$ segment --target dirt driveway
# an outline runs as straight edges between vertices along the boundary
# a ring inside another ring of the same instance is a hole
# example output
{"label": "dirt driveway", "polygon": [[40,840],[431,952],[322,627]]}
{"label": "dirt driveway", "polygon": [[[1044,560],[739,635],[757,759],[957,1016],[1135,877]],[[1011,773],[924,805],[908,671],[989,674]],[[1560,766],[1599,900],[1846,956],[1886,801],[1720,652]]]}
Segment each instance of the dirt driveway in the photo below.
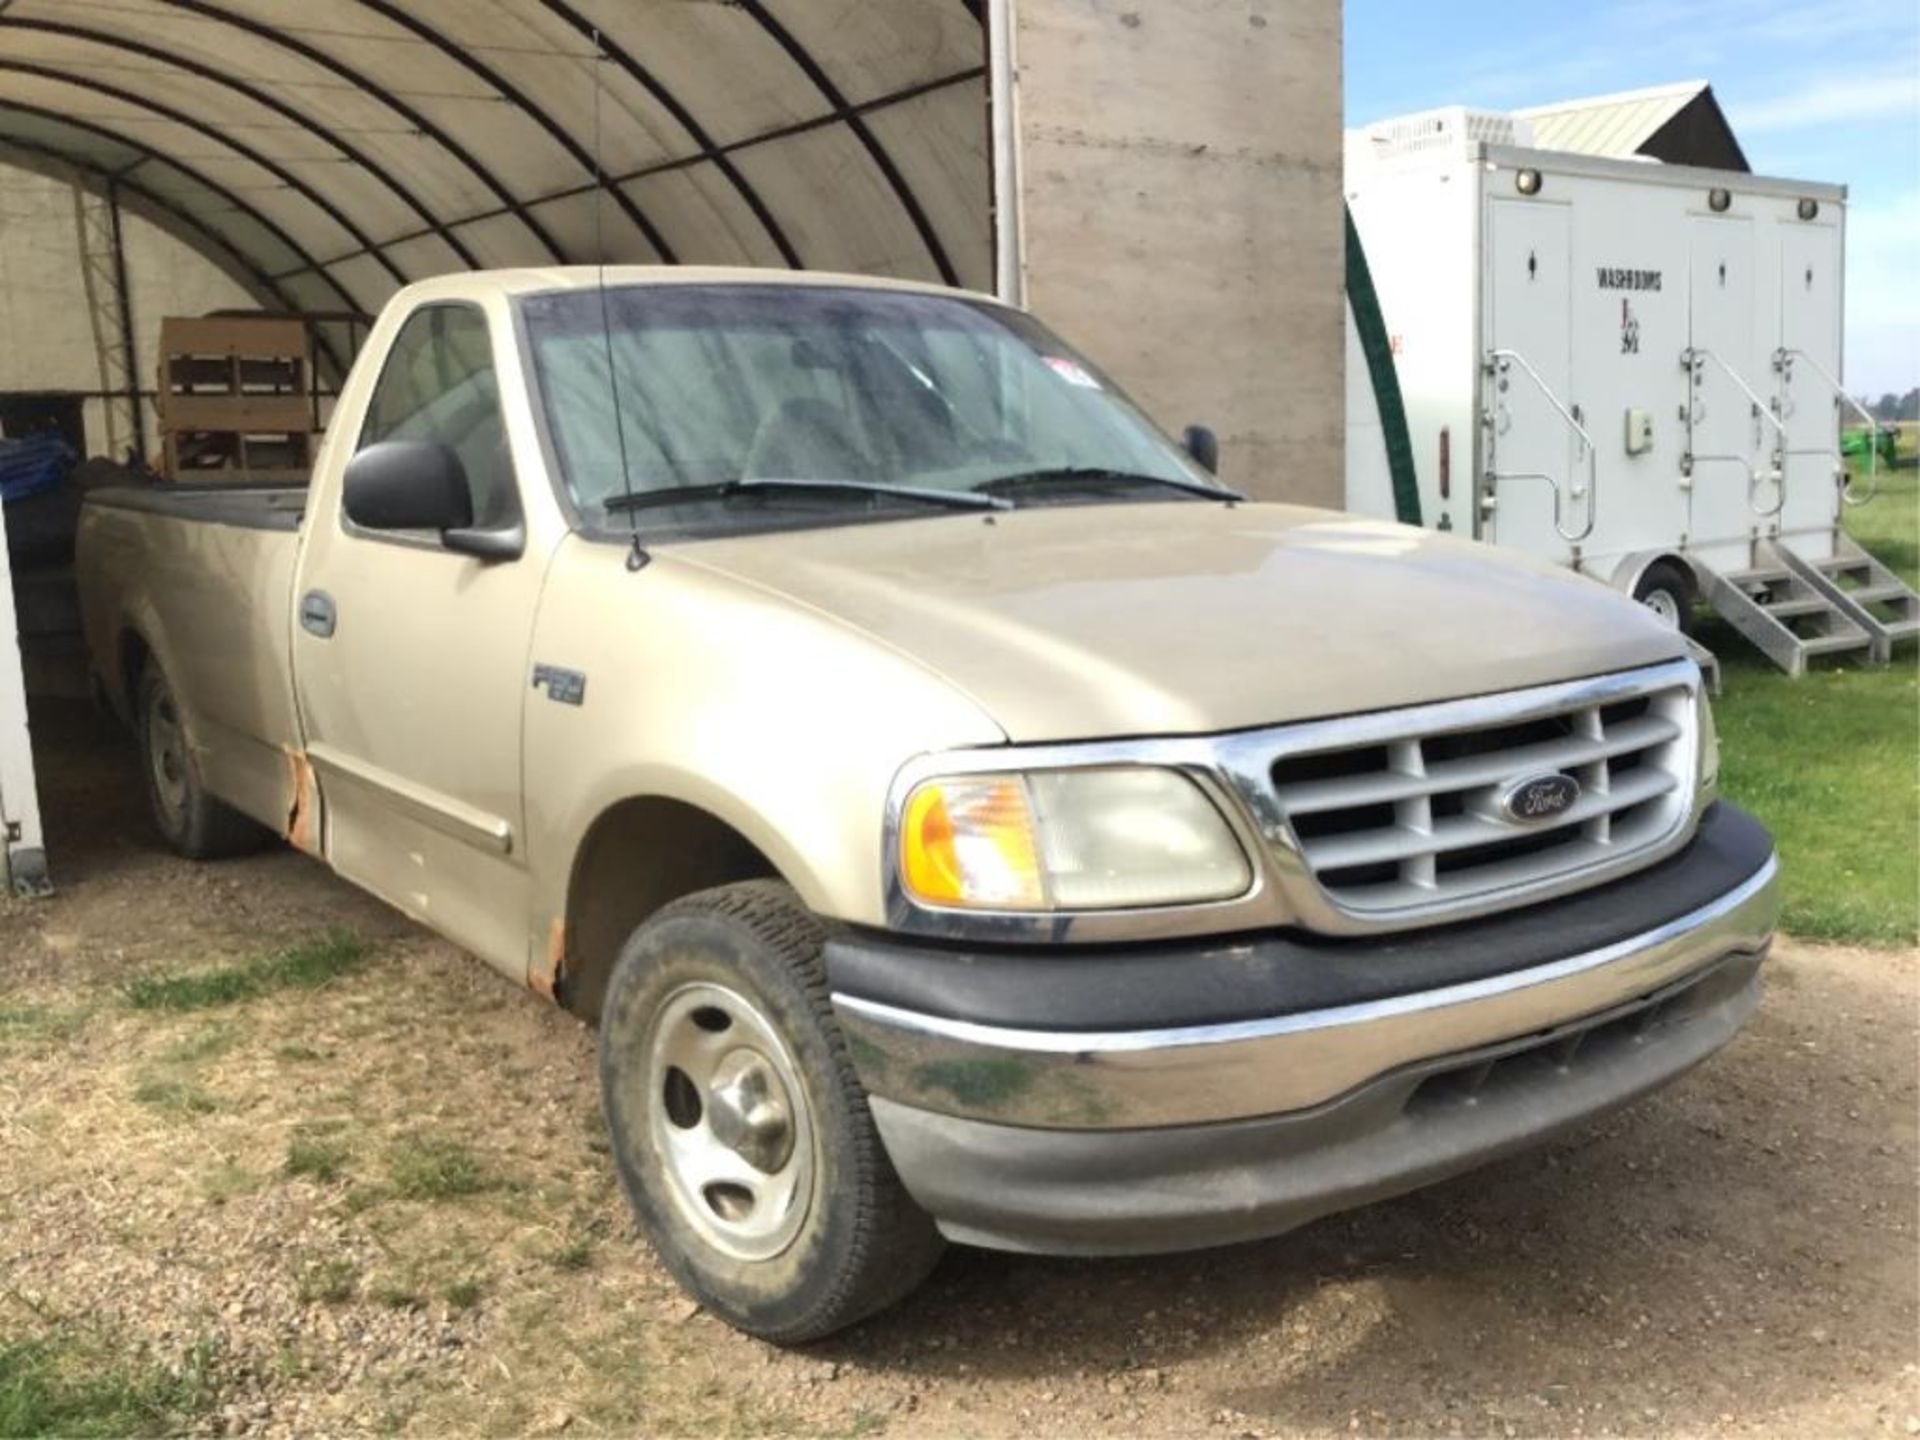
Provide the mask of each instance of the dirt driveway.
{"label": "dirt driveway", "polygon": [[[742,1338],[685,1304],[631,1227],[608,1171],[593,1082],[591,1037],[575,1023],[289,853],[198,869],[156,851],[116,739],[84,711],[39,714],[60,896],[0,911],[0,1345],[37,1345],[71,1373],[107,1358],[194,1380],[168,1403],[193,1428],[238,1432],[992,1434],[1296,1434],[1920,1433],[1916,955],[1784,946],[1760,1020],[1728,1052],[1670,1090],[1536,1154],[1264,1244],[1151,1262],[1066,1262],[957,1251],[909,1304],[836,1341],[793,1355]],[[208,970],[256,977],[246,986],[142,1009],[126,988],[133,977]],[[366,942],[328,978],[262,958],[294,952],[337,926]]]}

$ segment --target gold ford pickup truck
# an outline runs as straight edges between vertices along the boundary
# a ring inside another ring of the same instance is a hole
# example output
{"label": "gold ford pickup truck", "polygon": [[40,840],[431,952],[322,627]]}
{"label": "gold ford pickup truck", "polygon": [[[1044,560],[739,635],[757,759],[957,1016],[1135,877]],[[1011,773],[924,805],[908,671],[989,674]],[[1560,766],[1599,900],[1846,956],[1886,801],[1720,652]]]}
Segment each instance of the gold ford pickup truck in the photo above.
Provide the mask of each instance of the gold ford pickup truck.
{"label": "gold ford pickup truck", "polygon": [[1459,539],[1325,512],[1245,501],[1213,480],[1205,431],[1174,445],[1094,366],[1025,314],[978,295],[846,277],[693,270],[551,270],[456,275],[409,287],[386,308],[342,391],[309,489],[96,491],[84,513],[78,568],[99,683],[137,728],[158,828],[185,855],[214,858],[278,836],[597,1026],[614,1162],[641,1224],[687,1290],[737,1327],[782,1343],[822,1336],[900,1298],[928,1273],[944,1241],[1074,1255],[1167,1251],[1266,1236],[1502,1156],[1671,1079],[1724,1045],[1753,1011],[1777,906],[1769,836],[1716,794],[1717,750],[1699,675],[1676,633],[1597,583]]}

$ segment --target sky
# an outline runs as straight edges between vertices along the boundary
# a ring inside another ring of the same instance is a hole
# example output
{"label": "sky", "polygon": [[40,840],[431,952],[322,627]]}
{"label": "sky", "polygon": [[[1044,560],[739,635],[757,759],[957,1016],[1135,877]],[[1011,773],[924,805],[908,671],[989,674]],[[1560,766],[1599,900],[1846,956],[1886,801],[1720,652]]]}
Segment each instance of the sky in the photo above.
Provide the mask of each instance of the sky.
{"label": "sky", "polygon": [[1501,110],[1689,80],[1709,80],[1754,171],[1764,174],[1848,185],[1846,379],[1849,390],[1874,396],[1920,385],[1920,2],[1909,0],[1604,0],[1435,4],[1430,0],[1345,0],[1345,106],[1349,127],[1447,104]]}

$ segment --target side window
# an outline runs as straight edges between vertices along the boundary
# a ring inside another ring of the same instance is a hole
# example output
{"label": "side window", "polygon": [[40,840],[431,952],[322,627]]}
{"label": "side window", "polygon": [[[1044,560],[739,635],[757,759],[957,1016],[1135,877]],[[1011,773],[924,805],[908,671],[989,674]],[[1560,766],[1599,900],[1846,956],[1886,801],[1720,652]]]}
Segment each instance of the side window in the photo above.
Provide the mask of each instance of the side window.
{"label": "side window", "polygon": [[518,501],[512,464],[502,415],[486,317],[479,309],[466,305],[428,305],[413,313],[396,336],[372,395],[359,439],[359,449],[384,440],[429,440],[446,444],[459,456],[472,493],[475,524],[483,527],[509,521],[517,514]]}

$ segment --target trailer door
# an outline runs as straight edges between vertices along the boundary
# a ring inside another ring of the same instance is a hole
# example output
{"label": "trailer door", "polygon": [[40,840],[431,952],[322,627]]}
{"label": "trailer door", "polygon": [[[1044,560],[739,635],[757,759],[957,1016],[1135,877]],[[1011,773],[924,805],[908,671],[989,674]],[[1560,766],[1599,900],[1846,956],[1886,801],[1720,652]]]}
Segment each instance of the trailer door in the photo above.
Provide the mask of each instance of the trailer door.
{"label": "trailer door", "polygon": [[1559,560],[1570,559],[1570,546],[1555,531],[1553,485],[1561,487],[1562,525],[1571,532],[1582,528],[1589,497],[1573,498],[1572,488],[1586,485],[1586,462],[1573,431],[1555,404],[1571,408],[1571,315],[1569,213],[1567,207],[1539,201],[1502,199],[1490,203],[1485,284],[1490,303],[1485,335],[1487,352],[1511,352],[1508,366],[1485,379],[1484,405],[1488,418],[1483,481],[1493,503],[1479,530],[1485,540]]}
{"label": "trailer door", "polygon": [[1789,354],[1779,382],[1781,416],[1787,433],[1786,502],[1780,519],[1783,532],[1806,532],[1813,545],[1806,553],[1822,557],[1829,552],[1836,499],[1834,474],[1839,461],[1835,398],[1822,372],[1841,378],[1841,243],[1839,226],[1791,220],[1780,222],[1781,276],[1779,345]]}
{"label": "trailer door", "polygon": [[1750,490],[1750,469],[1764,474],[1770,465],[1772,432],[1728,370],[1760,394],[1771,391],[1771,373],[1758,367],[1753,312],[1758,299],[1752,223],[1747,219],[1697,216],[1691,220],[1688,303],[1689,345],[1696,354],[1691,371],[1676,370],[1688,392],[1688,453],[1692,458],[1689,543],[1703,549],[1720,544],[1724,552],[1702,554],[1708,562],[1734,569],[1743,565],[1751,529],[1762,520],[1752,507],[1769,508],[1776,502],[1772,486],[1763,480]]}

